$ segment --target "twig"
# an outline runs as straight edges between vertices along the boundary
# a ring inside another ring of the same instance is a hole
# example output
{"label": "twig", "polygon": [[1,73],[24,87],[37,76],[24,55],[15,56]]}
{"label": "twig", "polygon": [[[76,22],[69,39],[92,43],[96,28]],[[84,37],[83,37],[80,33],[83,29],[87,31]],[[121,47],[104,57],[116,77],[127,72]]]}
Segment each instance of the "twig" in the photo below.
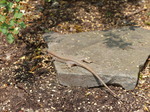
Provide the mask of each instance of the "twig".
{"label": "twig", "polygon": [[143,12],[141,11],[146,11],[148,9],[146,8],[142,8],[144,9],[140,9],[133,12],[131,14],[125,15],[125,18],[127,18],[138,13]]}

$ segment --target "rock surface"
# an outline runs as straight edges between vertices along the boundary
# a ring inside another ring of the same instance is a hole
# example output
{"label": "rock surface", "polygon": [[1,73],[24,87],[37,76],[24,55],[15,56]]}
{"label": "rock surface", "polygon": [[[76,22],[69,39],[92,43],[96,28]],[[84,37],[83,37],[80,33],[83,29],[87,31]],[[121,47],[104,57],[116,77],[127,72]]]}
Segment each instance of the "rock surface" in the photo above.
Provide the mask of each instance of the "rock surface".
{"label": "rock surface", "polygon": [[[48,33],[44,34],[44,38],[48,43],[49,51],[54,51],[60,56],[72,58],[77,60],[81,60],[87,58],[88,58],[93,62],[86,65],[90,67],[103,79],[106,84],[117,85],[121,86],[127,90],[131,90],[134,89],[137,83],[140,69],[144,64],[150,54],[150,31],[148,30],[137,27],[124,27],[120,29],[115,29],[107,31],[99,31],[85,32],[73,34],[66,34],[64,35],[56,33]],[[90,87],[101,86],[102,84],[89,72],[85,69],[77,66],[75,67],[68,68],[66,64],[56,61],[54,63],[57,73],[58,81],[62,84],[66,86],[75,86]]]}

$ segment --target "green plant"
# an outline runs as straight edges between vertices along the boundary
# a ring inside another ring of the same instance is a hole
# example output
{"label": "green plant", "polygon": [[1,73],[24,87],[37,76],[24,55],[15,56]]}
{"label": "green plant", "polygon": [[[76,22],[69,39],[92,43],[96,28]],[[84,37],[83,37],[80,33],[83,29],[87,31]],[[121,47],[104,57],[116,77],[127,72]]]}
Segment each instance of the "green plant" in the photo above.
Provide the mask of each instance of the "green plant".
{"label": "green plant", "polygon": [[47,2],[56,2],[58,0],[44,0]]}
{"label": "green plant", "polygon": [[150,22],[146,21],[148,22],[145,22],[145,26],[146,25],[150,26]]}
{"label": "green plant", "polygon": [[44,0],[47,2],[51,2],[51,0]]}
{"label": "green plant", "polygon": [[10,0],[12,1],[4,0],[0,0],[0,32],[4,34],[6,36],[6,40],[10,43],[13,43],[16,36],[19,32],[21,28],[25,28],[25,25],[21,18],[22,18],[23,14],[20,10],[21,8],[20,3],[19,5],[20,0]]}
{"label": "green plant", "polygon": [[113,15],[112,12],[107,11],[105,14],[106,17],[111,17]]}
{"label": "green plant", "polygon": [[147,15],[150,16],[150,12],[148,12]]}

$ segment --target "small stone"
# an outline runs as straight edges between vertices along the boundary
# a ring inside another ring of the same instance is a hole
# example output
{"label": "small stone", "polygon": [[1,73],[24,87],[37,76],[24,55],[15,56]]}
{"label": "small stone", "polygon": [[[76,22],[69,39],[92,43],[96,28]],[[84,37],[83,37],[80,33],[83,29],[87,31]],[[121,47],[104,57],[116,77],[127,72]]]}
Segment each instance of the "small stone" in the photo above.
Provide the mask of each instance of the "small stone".
{"label": "small stone", "polygon": [[59,6],[59,2],[56,1],[52,3],[51,7],[53,8],[57,8]]}

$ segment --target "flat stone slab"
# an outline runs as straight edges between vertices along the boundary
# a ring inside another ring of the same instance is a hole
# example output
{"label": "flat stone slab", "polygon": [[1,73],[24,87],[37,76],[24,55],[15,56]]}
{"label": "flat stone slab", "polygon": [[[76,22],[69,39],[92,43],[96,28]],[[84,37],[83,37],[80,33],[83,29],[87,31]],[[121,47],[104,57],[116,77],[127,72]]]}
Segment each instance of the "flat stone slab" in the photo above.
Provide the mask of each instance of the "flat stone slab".
{"label": "flat stone slab", "polygon": [[[137,84],[140,67],[143,66],[150,54],[150,31],[148,30],[137,27],[124,27],[120,29],[116,29],[105,31],[99,31],[85,32],[73,34],[66,34],[64,35],[56,33],[48,33],[44,34],[44,39],[48,42],[49,50],[51,51],[55,51],[58,55],[66,57],[74,58],[79,60],[89,58],[93,62],[86,65],[90,66],[103,80],[106,84],[117,85],[121,86],[127,90],[131,90],[135,88],[136,84]],[[75,67],[68,68],[66,64],[56,61],[54,63],[57,73],[57,78],[59,82],[63,85],[68,86],[75,86],[90,87],[101,86],[102,84],[89,72],[85,69],[77,66]]]}

